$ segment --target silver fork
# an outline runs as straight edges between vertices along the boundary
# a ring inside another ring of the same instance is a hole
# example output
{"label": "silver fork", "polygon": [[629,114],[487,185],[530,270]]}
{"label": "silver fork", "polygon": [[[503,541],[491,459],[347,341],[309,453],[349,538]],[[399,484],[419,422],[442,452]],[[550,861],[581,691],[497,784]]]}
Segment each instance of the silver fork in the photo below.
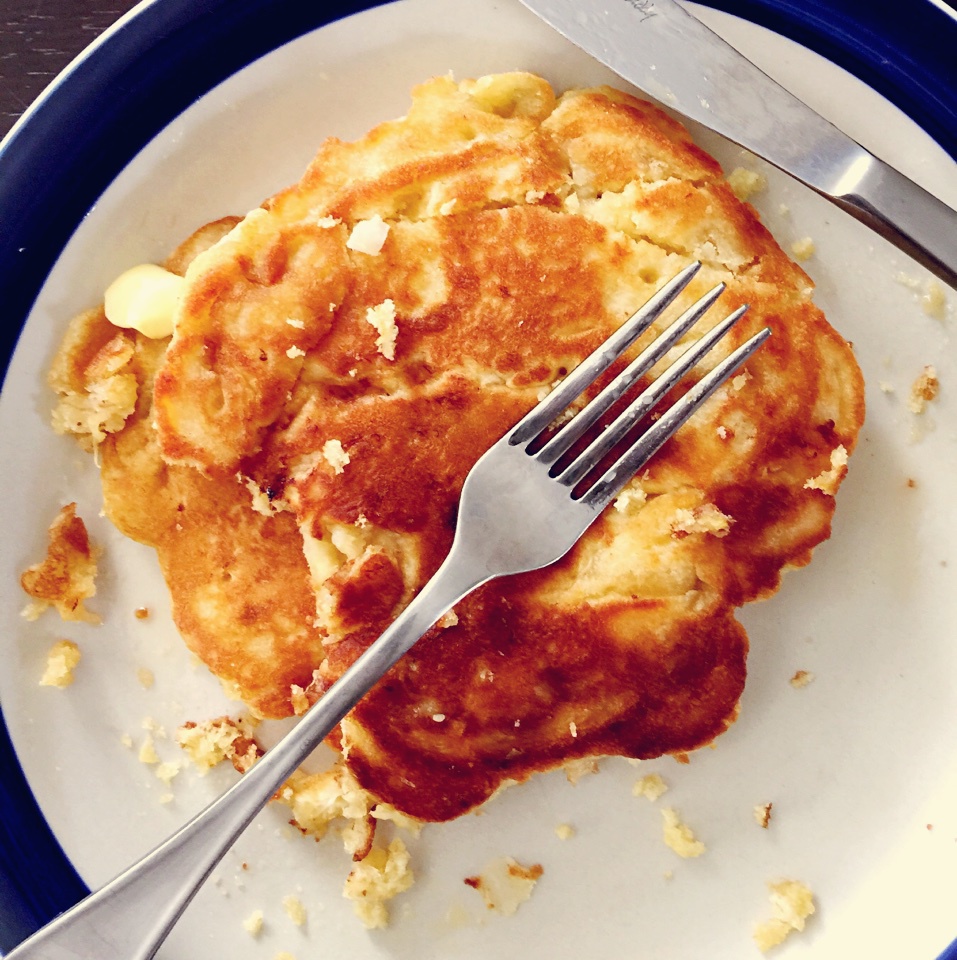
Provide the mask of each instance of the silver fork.
{"label": "silver fork", "polygon": [[[142,860],[33,935],[6,956],[8,960],[142,960],[152,958],[194,895],[251,820],[332,729],[423,634],[468,593],[493,578],[543,568],[564,555],[631,478],[720,385],[724,383],[771,333],[766,328],[731,353],[647,428],[592,483],[588,475],[617,448],[678,381],[711,350],[748,308],[738,309],[693,344],[589,443],[586,436],[638,380],[650,371],[695,324],[723,292],[718,285],[686,311],[566,424],[556,427],[556,419],[652,325],[692,279],[700,265],[692,264],[667,284],[481,458],[467,476],[461,496],[456,533],[448,558],[407,608],[280,741],[230,789]],[[578,443],[587,444],[580,453],[572,449]]]}

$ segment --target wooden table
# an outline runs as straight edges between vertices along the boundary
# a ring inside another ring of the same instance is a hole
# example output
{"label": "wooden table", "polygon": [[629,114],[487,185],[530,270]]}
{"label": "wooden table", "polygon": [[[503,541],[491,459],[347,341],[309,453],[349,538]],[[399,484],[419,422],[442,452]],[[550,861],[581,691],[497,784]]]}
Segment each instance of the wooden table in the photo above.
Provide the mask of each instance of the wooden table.
{"label": "wooden table", "polygon": [[70,61],[123,14],[135,5],[138,0],[0,0],[0,136],[4,135],[20,115]]}

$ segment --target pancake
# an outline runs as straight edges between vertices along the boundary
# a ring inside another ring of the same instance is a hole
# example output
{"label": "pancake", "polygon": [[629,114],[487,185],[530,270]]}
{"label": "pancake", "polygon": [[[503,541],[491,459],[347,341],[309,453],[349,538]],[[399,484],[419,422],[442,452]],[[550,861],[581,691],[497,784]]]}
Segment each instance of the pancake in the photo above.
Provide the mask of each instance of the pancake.
{"label": "pancake", "polygon": [[518,72],[459,82],[438,77],[415,88],[407,116],[381,124],[356,142],[326,141],[300,181],[243,218],[202,229],[166,265],[186,277],[171,341],[118,331],[94,310],[90,336],[72,333],[72,356],[88,358],[58,388],[68,407],[100,385],[88,345],[124,337],[124,363],[109,372],[136,380],[136,407],[119,430],[99,412],[85,436],[101,453],[107,513],[126,534],[156,546],[184,641],[236,695],[264,717],[301,712],[348,667],[427,582],[450,548],[461,482],[479,455],[669,278],[694,260],[703,266],[675,310],[723,282],[721,305],[693,336],[744,302],[748,315],[698,370],[697,377],[761,327],[772,327],[772,338],[661,451],[564,559],[546,569],[489,583],[455,606],[345,719],[332,738],[359,784],[377,799],[421,820],[450,820],[483,802],[502,785],[586,756],[680,754],[710,743],[734,721],[745,680],[748,640],[734,610],[777,591],[783,569],[806,565],[814,547],[829,536],[836,494],[863,419],[863,384],[851,349],[812,302],[813,282],[780,248],[749,205],[736,197],[717,162],[694,144],[685,128],[650,103],[608,87],[556,92],[540,77]]}

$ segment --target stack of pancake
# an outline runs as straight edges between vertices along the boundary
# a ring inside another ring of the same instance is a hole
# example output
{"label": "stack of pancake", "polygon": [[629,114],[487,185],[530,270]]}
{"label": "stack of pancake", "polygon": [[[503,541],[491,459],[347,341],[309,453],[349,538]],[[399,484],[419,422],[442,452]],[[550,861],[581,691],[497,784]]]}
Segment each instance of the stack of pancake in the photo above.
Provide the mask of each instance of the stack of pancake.
{"label": "stack of pancake", "polygon": [[423,821],[450,819],[481,803],[502,784],[587,756],[679,754],[710,742],[734,721],[746,674],[747,638],[734,609],[776,591],[783,569],[808,563],[813,547],[829,536],[835,494],[863,419],[863,383],[850,347],[811,301],[812,283],[730,188],[719,166],[660,108],[608,87],[556,93],[541,77],[517,72],[464,81],[436,78],[414,89],[409,113],[350,143],[329,139],[299,182],[246,216],[206,225],[172,254],[165,268],[186,277],[171,338],[155,339],[112,325],[98,308],[75,319],[50,377],[62,400],[59,424],[98,452],[107,514],[122,532],[156,548],[182,638],[234,695],[265,718],[300,713],[369,645],[431,576],[450,547],[462,479],[480,454],[660,286],[693,260],[703,265],[675,311],[721,281],[728,286],[707,327],[744,302],[751,310],[710,363],[767,324],[773,337],[662,451],[564,559],[544,570],[489,583],[456,605],[346,718],[333,738],[359,783],[372,795]]}

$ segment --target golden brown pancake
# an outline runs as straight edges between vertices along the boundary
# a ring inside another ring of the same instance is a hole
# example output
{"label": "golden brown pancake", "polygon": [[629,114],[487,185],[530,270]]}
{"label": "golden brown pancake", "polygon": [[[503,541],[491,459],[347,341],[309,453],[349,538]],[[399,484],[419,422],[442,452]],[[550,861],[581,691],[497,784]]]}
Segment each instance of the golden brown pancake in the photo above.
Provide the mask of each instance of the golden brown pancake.
{"label": "golden brown pancake", "polygon": [[849,346],[811,302],[812,282],[786,255],[683,127],[652,105],[610,88],[571,91],[557,98],[545,80],[520,72],[459,83],[440,77],[415,89],[409,113],[353,143],[328,140],[300,181],[238,222],[215,225],[185,244],[169,266],[185,270],[186,286],[170,344],[121,333],[136,347],[126,368],[138,384],[136,412],[100,445],[108,511],[124,532],[157,547],[183,639],[236,694],[264,716],[281,716],[334,681],[425,584],[450,548],[461,482],[478,456],[671,276],[695,259],[703,266],[676,310],[721,281],[728,288],[704,328],[745,302],[751,309],[706,367],[765,325],[773,337],[654,460],[563,560],[544,570],[490,583],[456,605],[345,719],[336,737],[358,782],[376,797],[421,820],[447,820],[479,804],[503,784],[587,755],[680,753],[710,742],[733,722],[744,682],[748,641],[734,608],[775,592],[784,568],[803,565],[829,533],[835,495],[863,418],[863,382]]}

